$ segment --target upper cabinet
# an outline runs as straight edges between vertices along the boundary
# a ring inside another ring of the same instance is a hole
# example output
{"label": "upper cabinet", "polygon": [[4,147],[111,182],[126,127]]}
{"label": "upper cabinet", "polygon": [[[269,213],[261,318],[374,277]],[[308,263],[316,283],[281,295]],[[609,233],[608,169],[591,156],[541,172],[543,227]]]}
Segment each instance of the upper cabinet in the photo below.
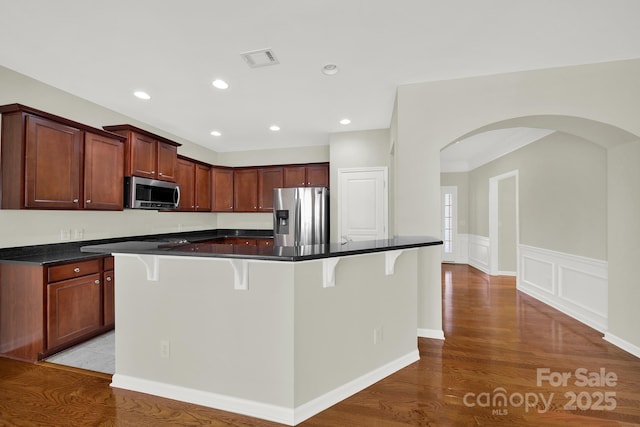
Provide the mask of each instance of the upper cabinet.
{"label": "upper cabinet", "polygon": [[104,126],[103,129],[126,137],[125,162],[124,170],[125,176],[138,176],[147,178],[176,182],[177,155],[177,149],[181,144],[151,133],[128,124],[119,125]]}
{"label": "upper cabinet", "polygon": [[211,170],[210,166],[185,157],[180,156],[177,160],[177,166],[176,173],[177,181],[180,186],[181,195],[178,210],[183,211],[189,211],[204,212],[211,211]]}
{"label": "upper cabinet", "polygon": [[263,212],[271,212],[273,209],[273,188],[283,188],[283,167],[266,167],[258,169],[258,211]]}
{"label": "upper cabinet", "polygon": [[123,210],[123,191],[124,175],[122,166],[124,161],[124,145],[123,141],[88,132],[85,132],[84,177],[84,192],[83,205],[84,209],[101,210]]}
{"label": "upper cabinet", "polygon": [[233,212],[234,208],[234,168],[213,166],[211,170],[212,208],[212,211],[217,212]]}
{"label": "upper cabinet", "polygon": [[238,168],[234,170],[234,211],[239,212],[253,212],[257,211],[258,195],[258,168]]}
{"label": "upper cabinet", "polygon": [[122,210],[123,196],[122,160],[124,156],[123,138],[113,134],[18,104],[0,106],[2,117],[2,130],[0,148],[2,183],[2,209],[36,208],[41,209],[83,209]]}
{"label": "upper cabinet", "polygon": [[273,189],[283,187],[283,167],[275,166],[261,167],[237,168],[234,172],[234,212],[271,212],[273,209]]}
{"label": "upper cabinet", "polygon": [[283,166],[283,186],[287,188],[294,187],[307,187],[318,186],[329,187],[329,163],[313,163],[315,164],[297,165],[289,165]]}

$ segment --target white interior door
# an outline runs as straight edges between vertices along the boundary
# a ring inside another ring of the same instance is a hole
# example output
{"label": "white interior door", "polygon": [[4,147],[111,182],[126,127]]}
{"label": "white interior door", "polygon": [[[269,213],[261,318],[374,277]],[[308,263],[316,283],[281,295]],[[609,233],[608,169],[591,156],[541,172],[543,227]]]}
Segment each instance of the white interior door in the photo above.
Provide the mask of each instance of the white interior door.
{"label": "white interior door", "polygon": [[339,222],[338,235],[341,242],[350,241],[387,239],[388,194],[387,177],[388,172],[386,167],[371,168],[338,169],[338,196],[339,204],[338,208]]}

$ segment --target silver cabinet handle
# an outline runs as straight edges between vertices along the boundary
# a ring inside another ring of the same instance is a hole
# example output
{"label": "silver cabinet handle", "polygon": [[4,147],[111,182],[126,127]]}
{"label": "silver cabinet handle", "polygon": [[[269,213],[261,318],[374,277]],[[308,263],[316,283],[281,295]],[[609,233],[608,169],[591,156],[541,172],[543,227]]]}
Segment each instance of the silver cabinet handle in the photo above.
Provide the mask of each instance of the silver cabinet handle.
{"label": "silver cabinet handle", "polygon": [[75,269],[73,270],[75,273],[79,273],[80,272],[80,268],[79,267],[75,267],[77,268],[73,268]]}
{"label": "silver cabinet handle", "polygon": [[73,199],[73,203],[78,203],[79,199]]}
{"label": "silver cabinet handle", "polygon": [[100,284],[100,280],[97,279],[93,282],[96,284]]}
{"label": "silver cabinet handle", "polygon": [[112,280],[112,276],[111,278],[110,276],[106,278],[106,281],[111,282]]}
{"label": "silver cabinet handle", "polygon": [[90,204],[91,202],[91,200],[89,199],[85,201],[87,202],[86,203]]}

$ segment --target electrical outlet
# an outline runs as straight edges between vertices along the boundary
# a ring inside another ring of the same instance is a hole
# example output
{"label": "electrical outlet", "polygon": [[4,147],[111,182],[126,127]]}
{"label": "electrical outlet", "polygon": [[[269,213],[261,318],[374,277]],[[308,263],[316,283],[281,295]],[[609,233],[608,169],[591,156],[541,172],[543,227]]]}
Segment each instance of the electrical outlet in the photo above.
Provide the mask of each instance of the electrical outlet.
{"label": "electrical outlet", "polygon": [[80,240],[84,238],[84,229],[80,228],[81,229],[75,229],[74,232],[74,239],[76,240]]}
{"label": "electrical outlet", "polygon": [[67,241],[71,240],[71,230],[69,229],[61,229],[60,232],[60,240],[63,241]]}
{"label": "electrical outlet", "polygon": [[170,358],[170,342],[167,340],[161,340],[160,343],[160,357],[163,358]]}

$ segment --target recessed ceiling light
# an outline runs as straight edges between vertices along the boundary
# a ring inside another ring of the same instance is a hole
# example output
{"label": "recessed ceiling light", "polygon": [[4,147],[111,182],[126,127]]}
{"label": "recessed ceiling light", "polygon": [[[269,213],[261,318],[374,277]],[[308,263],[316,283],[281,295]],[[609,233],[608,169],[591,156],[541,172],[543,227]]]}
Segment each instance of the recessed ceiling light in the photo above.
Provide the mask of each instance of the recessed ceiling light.
{"label": "recessed ceiling light", "polygon": [[276,132],[274,131],[279,131],[280,129],[280,127],[276,125],[271,125],[269,128],[270,130]]}
{"label": "recessed ceiling light", "polygon": [[218,137],[222,135],[221,132],[217,131],[214,130],[213,132],[212,130],[210,134],[213,136]]}
{"label": "recessed ceiling light", "polygon": [[338,66],[334,64],[327,64],[322,67],[322,73],[326,75],[335,75],[338,71]]}
{"label": "recessed ceiling light", "polygon": [[140,99],[147,100],[151,99],[150,95],[143,91],[136,91],[135,93],[134,91],[134,96],[135,96]]}
{"label": "recessed ceiling light", "polygon": [[347,118],[341,119],[339,123],[343,125],[347,125],[351,123],[351,120]]}
{"label": "recessed ceiling light", "polygon": [[212,82],[213,86],[219,89],[223,90],[228,88],[229,87],[228,83],[223,80],[219,79],[217,79]]}

